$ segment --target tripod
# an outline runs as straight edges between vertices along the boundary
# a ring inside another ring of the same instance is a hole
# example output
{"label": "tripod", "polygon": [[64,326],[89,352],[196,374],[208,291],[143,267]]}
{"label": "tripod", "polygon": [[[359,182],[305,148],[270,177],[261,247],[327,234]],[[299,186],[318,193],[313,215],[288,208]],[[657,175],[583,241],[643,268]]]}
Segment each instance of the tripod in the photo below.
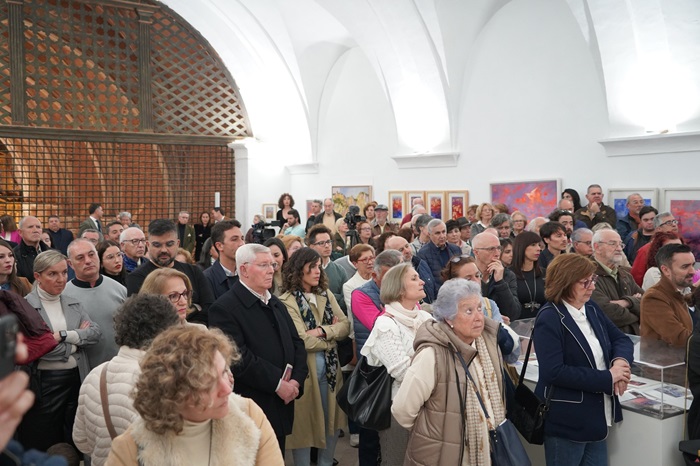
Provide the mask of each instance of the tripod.
{"label": "tripod", "polygon": [[360,243],[359,235],[356,229],[353,227],[346,232],[345,237],[345,254],[348,254],[351,249],[357,244]]}

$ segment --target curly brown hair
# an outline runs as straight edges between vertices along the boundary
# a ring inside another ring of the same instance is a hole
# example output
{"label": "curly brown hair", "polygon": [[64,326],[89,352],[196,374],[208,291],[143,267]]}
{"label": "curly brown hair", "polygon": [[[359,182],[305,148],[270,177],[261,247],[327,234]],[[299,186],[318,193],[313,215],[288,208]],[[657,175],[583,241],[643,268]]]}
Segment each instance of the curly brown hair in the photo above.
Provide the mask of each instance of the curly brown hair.
{"label": "curly brown hair", "polygon": [[292,208],[294,206],[295,202],[291,194],[287,193],[283,193],[280,197],[278,201],[278,208],[283,210],[284,206],[284,201],[285,197],[289,197],[290,201],[290,206],[288,207]]}
{"label": "curly brown hair", "polygon": [[[314,264],[321,261],[321,257],[318,252],[308,247],[304,247],[295,252],[284,265],[282,273],[283,283],[283,290],[291,292],[304,291],[302,279],[304,275],[307,264]],[[322,267],[318,285],[310,291],[314,294],[320,294],[328,289],[328,279]]]}
{"label": "curly brown hair", "polygon": [[179,325],[167,329],[156,337],[140,363],[141,373],[134,389],[134,407],[142,418],[147,429],[159,435],[164,435],[169,433],[180,434],[183,430],[184,420],[180,412],[182,406],[189,401],[199,406],[204,397],[216,383],[220,375],[214,372],[214,360],[216,351],[220,352],[228,366],[240,360],[240,355],[236,346],[220,330],[213,328],[209,330],[195,325]]}

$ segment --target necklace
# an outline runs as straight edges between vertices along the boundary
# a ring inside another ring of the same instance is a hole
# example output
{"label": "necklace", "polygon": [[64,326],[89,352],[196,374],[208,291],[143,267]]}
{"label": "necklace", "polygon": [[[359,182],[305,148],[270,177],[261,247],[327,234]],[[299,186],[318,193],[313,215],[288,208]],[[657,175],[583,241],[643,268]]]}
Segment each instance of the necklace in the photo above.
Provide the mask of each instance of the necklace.
{"label": "necklace", "polygon": [[530,302],[524,304],[524,308],[531,311],[539,309],[540,305],[539,303],[535,301],[536,297],[537,290],[536,281],[537,277],[535,276],[534,267],[532,271],[533,277],[533,282],[534,294],[531,290],[527,282],[527,279],[523,273],[523,281],[526,286],[530,298]]}

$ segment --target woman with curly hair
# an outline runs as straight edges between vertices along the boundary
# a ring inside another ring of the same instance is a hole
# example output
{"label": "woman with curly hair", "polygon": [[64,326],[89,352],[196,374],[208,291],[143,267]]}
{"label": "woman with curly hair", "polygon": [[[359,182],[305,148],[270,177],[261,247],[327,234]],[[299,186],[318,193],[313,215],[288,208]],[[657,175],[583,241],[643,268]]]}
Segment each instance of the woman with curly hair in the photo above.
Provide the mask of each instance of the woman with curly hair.
{"label": "woman with curly hair", "polygon": [[150,294],[138,294],[127,299],[114,315],[115,342],[120,346],[118,354],[112,359],[93,369],[80,387],[79,403],[73,430],[73,439],[77,447],[84,453],[91,456],[91,465],[100,466],[105,464],[111,446],[112,440],[103,412],[100,391],[100,383],[104,373],[106,391],[109,408],[109,418],[116,435],[124,433],[132,422],[138,418],[138,414],[134,408],[130,395],[140,372],[139,363],[145,354],[147,347],[159,333],[180,322],[167,298]]}
{"label": "woman with curly hair", "polygon": [[287,219],[288,212],[292,209],[295,203],[293,197],[288,193],[283,193],[280,197],[278,201],[278,205],[279,209],[276,214],[276,220],[280,221],[280,225],[286,223]]}
{"label": "woman with curly hair", "polygon": [[283,270],[283,286],[286,291],[280,298],[287,308],[298,332],[305,344],[309,373],[304,386],[304,396],[295,402],[295,414],[292,434],[287,437],[287,447],[293,449],[294,466],[310,466],[310,447],[319,448],[317,466],[332,466],[334,454],[340,428],[346,425],[346,417],[336,402],[336,395],[342,386],[342,379],[337,349],[337,341],[346,338],[350,332],[349,322],[328,288],[328,280],[322,268],[320,255],[314,249],[302,248],[290,257]]}
{"label": "woman with curly hair", "polygon": [[157,336],[141,362],[141,374],[136,384],[133,405],[140,416],[125,432],[113,441],[106,465],[134,466],[141,464],[152,466],[207,465],[211,466],[230,465],[282,466],[284,461],[272,427],[262,411],[253,401],[232,393],[234,380],[229,366],[241,358],[236,347],[217,329],[208,330],[191,326],[175,326]]}

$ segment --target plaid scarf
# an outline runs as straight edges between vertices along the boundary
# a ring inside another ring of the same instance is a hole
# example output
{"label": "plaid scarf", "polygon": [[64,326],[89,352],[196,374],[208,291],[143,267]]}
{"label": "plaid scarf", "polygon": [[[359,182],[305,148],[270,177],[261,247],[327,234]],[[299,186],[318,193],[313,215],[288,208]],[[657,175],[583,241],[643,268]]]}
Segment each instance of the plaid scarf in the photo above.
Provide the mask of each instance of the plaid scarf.
{"label": "plaid scarf", "polygon": [[[326,372],[326,378],[332,392],[336,386],[338,363],[337,347],[333,347],[325,350]],[[294,295],[307,330],[311,330],[318,327],[316,319],[311,309],[309,302],[301,291],[295,291]],[[333,310],[327,297],[326,290],[320,294],[326,298],[326,304],[323,312],[321,325],[332,325],[333,317]]]}

